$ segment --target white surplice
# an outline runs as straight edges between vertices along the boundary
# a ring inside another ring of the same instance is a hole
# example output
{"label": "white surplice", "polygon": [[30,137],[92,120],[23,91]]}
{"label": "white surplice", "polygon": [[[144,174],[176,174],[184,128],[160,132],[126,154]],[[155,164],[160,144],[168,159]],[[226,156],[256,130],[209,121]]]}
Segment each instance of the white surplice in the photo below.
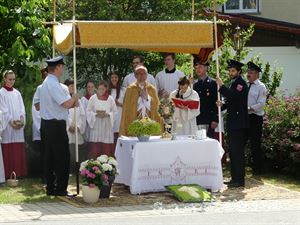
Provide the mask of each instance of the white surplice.
{"label": "white surplice", "polygon": [[165,70],[161,71],[156,75],[155,80],[156,78],[157,91],[159,92],[164,91],[168,93],[169,94],[175,90],[178,89],[178,82],[180,78],[185,76],[184,73],[176,69],[174,73],[166,73]]}
{"label": "white surplice", "polygon": [[[113,127],[112,129],[114,133],[118,133],[119,131],[120,124],[121,120],[122,111],[122,107],[118,106],[116,112],[114,116],[114,120]],[[119,103],[123,104],[124,97],[125,93],[125,89],[123,88],[121,88],[118,100]],[[111,95],[113,99],[116,99],[117,92],[116,89],[112,89],[111,91]]]}
{"label": "white surplice", "polygon": [[26,120],[25,115],[25,109],[22,97],[19,91],[15,89],[12,90],[14,91],[8,91],[4,88],[0,88],[0,110],[2,111],[4,120],[3,121],[3,131],[1,136],[2,138],[2,143],[23,143],[24,141],[24,126],[20,129],[15,129],[8,123],[11,121],[15,120],[19,120],[23,117],[24,125]]}
{"label": "white surplice", "polygon": [[39,141],[41,140],[40,129],[41,125],[41,121],[40,112],[36,110],[34,104],[32,104],[32,140],[35,141]]}
{"label": "white surplice", "polygon": [[[87,110],[89,99],[87,99],[84,95],[80,100],[80,102],[82,106],[85,111],[86,116],[87,118]],[[90,128],[87,122],[87,119],[86,122],[86,126],[85,131],[83,136],[85,141],[89,141]]]}
{"label": "white surplice", "polygon": [[[0,145],[0,183],[4,183],[5,181],[5,174],[3,160],[2,152],[1,143]],[[0,135],[2,134],[4,121],[3,114],[0,110]],[[1,136],[0,138],[0,144],[1,142]]]}
{"label": "white surplice", "polygon": [[[116,103],[115,105],[115,101],[110,95],[107,100],[102,100],[98,99],[97,94],[94,94],[90,99],[88,103],[87,112],[87,121],[90,128],[89,141],[90,142],[100,142],[109,144],[110,143],[114,143],[114,137],[112,129],[114,121],[114,116],[117,110]],[[110,116],[103,118],[96,117],[97,113],[96,112],[97,110],[101,111],[105,111]]]}
{"label": "white surplice", "polygon": [[69,129],[71,126],[75,127],[75,113],[76,111],[76,116],[78,132],[78,144],[83,144],[84,142],[84,140],[83,136],[85,131],[86,125],[86,116],[85,111],[81,103],[82,102],[79,102],[79,106],[75,108],[70,108],[67,122],[66,126],[69,139],[69,144],[75,144],[76,141],[75,132],[73,133],[70,132]]}
{"label": "white surplice", "polygon": [[[197,126],[196,119],[200,112],[199,108],[200,104],[199,105],[198,109],[188,109],[186,110],[175,107],[175,111],[173,117],[176,122],[176,126],[175,131],[176,129],[176,134],[181,135],[195,135],[197,130]],[[183,99],[181,100],[191,100],[200,101],[198,93],[193,90],[189,87],[185,93],[183,95]],[[170,94],[170,98],[176,98],[176,95],[178,91],[177,89]]]}

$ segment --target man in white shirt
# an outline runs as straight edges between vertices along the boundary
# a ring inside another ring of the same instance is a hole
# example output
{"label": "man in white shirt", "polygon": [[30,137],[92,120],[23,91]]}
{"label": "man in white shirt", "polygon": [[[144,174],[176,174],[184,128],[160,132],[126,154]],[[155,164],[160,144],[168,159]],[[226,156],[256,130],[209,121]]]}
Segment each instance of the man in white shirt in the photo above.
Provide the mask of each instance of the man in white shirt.
{"label": "man in white shirt", "polygon": [[247,76],[248,82],[248,106],[249,122],[248,137],[250,140],[250,145],[253,163],[252,166],[252,170],[253,174],[260,174],[262,169],[262,156],[261,147],[262,127],[263,123],[264,107],[266,103],[267,94],[267,90],[265,86],[259,79],[259,73],[261,72],[261,68],[252,62],[247,62],[248,68]]}
{"label": "man in white shirt", "polygon": [[[136,77],[134,72],[133,72],[129,74],[124,78],[122,86],[125,88],[126,88],[131,84],[135,82],[136,82]],[[142,56],[134,56],[133,59],[132,63],[133,71],[135,71],[135,68],[138,66],[144,66],[144,57]],[[156,82],[152,74],[147,74],[147,82],[151,84],[155,87],[156,87]]]}
{"label": "man in white shirt", "polygon": [[178,83],[179,79],[185,76],[184,73],[176,69],[176,65],[175,64],[176,60],[176,56],[175,53],[166,53],[164,56],[164,63],[166,68],[158,73],[155,78],[158,92],[159,98],[166,97],[168,97],[170,93],[177,89],[178,89]]}

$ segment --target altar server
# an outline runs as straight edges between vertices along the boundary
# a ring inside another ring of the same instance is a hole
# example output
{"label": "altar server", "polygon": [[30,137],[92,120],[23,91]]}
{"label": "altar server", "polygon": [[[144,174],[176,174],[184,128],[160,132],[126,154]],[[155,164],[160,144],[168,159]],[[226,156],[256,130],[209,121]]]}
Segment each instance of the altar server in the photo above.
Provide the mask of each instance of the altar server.
{"label": "altar server", "polygon": [[199,100],[199,96],[197,92],[190,88],[190,81],[184,76],[185,77],[180,78],[178,82],[179,88],[171,93],[170,96],[171,99],[175,98],[180,99],[184,101],[190,100],[197,101],[198,103],[198,108],[192,109],[191,110],[188,106],[180,105],[179,105],[175,107],[175,111],[173,117],[176,121],[177,127],[175,128],[176,132],[176,134],[183,135],[196,135],[197,127],[196,118],[199,114],[200,113],[199,109],[200,107]]}
{"label": "altar server", "polygon": [[23,177],[27,175],[27,162],[25,148],[24,132],[25,118],[25,109],[22,97],[19,91],[13,88],[16,78],[15,74],[12,70],[8,70],[3,73],[4,86],[0,90],[0,110],[2,111],[4,120],[3,123],[3,131],[1,135],[2,139],[2,149],[5,172],[5,176],[6,178],[10,177],[11,173],[15,171],[18,177]]}
{"label": "altar server", "polygon": [[113,130],[114,134],[114,144],[116,144],[117,139],[119,135],[119,130],[122,112],[123,102],[124,98],[125,90],[122,86],[121,88],[120,75],[119,76],[118,72],[114,71],[109,74],[110,79],[109,88],[109,93],[113,98],[115,101],[117,108],[117,110],[114,116],[114,122],[112,130]]}
{"label": "altar server", "polygon": [[[2,151],[1,144],[0,147],[0,184],[5,182],[5,173],[3,161]],[[4,122],[3,114],[1,110],[0,112],[0,135],[2,134]],[[1,139],[1,135],[0,137],[0,144],[2,140]]]}
{"label": "altar server", "polygon": [[[74,173],[76,168],[75,164],[76,158],[75,146],[76,142],[75,129],[76,129],[75,118],[75,113],[76,113],[78,141],[79,158],[79,162],[80,162],[84,161],[86,157],[84,156],[86,155],[83,148],[82,147],[83,142],[84,144],[84,140],[83,136],[85,131],[86,123],[86,116],[85,111],[80,101],[79,100],[79,104],[75,107],[69,109],[68,119],[66,125],[68,135],[69,139],[70,149],[70,173]],[[68,91],[71,96],[73,96],[74,92],[74,82],[72,79],[68,79],[63,83],[68,87]]]}
{"label": "altar server", "polygon": [[159,97],[160,98],[165,97],[169,97],[170,93],[177,89],[179,79],[183,77],[184,77],[184,73],[177,69],[176,70],[175,60],[176,62],[176,57],[175,53],[166,53],[164,56],[164,63],[166,68],[158,73],[155,78],[156,80],[157,89]]}
{"label": "altar server", "polygon": [[[80,100],[81,103],[84,110],[85,110],[85,114],[87,114],[87,110],[88,102],[91,97],[91,96],[95,94],[95,85],[92,81],[88,81],[85,86],[85,94]],[[89,139],[90,128],[87,123],[86,126],[84,134],[84,137],[85,141],[88,141]]]}
{"label": "altar server", "polygon": [[110,156],[114,156],[113,146],[114,140],[114,135],[112,130],[114,121],[114,116],[117,110],[116,104],[114,99],[108,93],[108,85],[106,81],[101,81],[97,88],[97,93],[93,95],[90,99],[88,103],[87,112],[87,120],[90,127],[89,146],[89,154],[88,154],[90,158],[95,158],[103,154]]}
{"label": "altar server", "polygon": [[[133,59],[132,64],[133,72],[125,76],[122,86],[125,88],[126,88],[131,84],[137,81],[136,77],[135,72],[134,72],[136,67],[139,66],[144,66],[144,60],[145,60],[143,56],[134,56]],[[155,87],[156,87],[156,83],[155,79],[152,74],[147,74],[147,82],[151,84]]]}

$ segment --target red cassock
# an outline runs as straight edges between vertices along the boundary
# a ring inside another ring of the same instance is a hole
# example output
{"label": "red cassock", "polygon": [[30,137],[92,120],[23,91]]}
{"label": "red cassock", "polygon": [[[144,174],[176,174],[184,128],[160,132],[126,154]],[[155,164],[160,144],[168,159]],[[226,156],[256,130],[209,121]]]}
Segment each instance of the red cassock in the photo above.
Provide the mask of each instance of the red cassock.
{"label": "red cassock", "polygon": [[1,144],[2,148],[3,160],[5,171],[5,177],[8,178],[10,177],[12,172],[14,171],[17,175],[19,177],[23,177],[27,176],[27,161],[25,149],[25,144],[23,143],[11,143],[7,144]]}

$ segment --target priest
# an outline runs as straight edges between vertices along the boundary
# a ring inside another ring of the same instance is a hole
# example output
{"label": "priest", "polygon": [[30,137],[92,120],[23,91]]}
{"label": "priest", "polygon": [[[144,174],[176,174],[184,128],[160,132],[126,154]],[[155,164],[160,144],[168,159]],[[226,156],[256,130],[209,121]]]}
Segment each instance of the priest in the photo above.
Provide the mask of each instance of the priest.
{"label": "priest", "polygon": [[146,67],[140,65],[135,68],[135,74],[137,81],[129,86],[126,90],[123,104],[123,108],[120,127],[119,135],[128,135],[128,127],[134,120],[145,117],[148,117],[160,123],[163,128],[163,119],[159,116],[158,112],[159,100],[157,94],[156,88],[152,85],[147,82],[147,76],[148,72]]}

